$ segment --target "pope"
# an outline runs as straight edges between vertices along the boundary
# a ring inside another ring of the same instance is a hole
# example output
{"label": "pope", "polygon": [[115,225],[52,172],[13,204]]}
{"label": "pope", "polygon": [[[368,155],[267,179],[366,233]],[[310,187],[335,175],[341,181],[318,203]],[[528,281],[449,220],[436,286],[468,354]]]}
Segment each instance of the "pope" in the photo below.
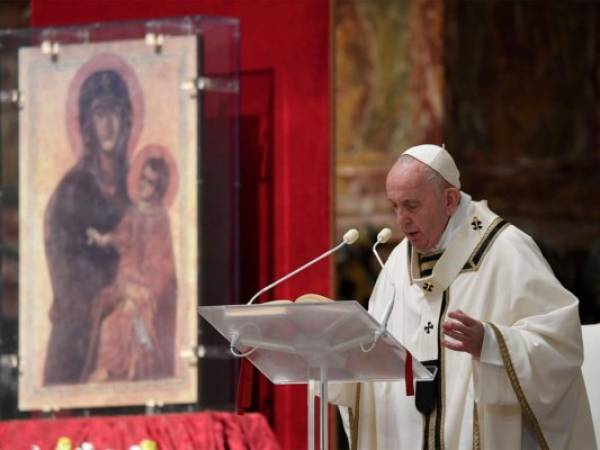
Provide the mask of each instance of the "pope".
{"label": "pope", "polygon": [[475,201],[461,189],[460,174],[453,159],[445,149],[434,145],[419,145],[404,152],[389,171],[386,182],[387,196],[394,210],[397,225],[405,238],[393,250],[386,265],[394,280],[379,276],[369,303],[369,312],[376,318],[381,318],[390,298],[397,298],[387,328],[423,364],[438,369],[434,381],[417,383],[415,398],[407,396],[404,382],[380,382],[340,385],[331,389],[330,401],[340,405],[353,448],[368,449],[596,449],[589,405],[581,372],[583,354],[578,300],[560,284],[532,238],[490,210],[485,201]]}

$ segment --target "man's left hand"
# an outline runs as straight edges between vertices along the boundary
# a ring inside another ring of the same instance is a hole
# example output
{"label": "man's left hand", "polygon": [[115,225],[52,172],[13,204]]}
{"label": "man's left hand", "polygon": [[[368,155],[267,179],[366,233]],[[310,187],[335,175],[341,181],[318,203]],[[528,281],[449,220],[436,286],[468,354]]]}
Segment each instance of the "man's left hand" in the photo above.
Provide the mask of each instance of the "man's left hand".
{"label": "man's left hand", "polygon": [[446,320],[443,324],[443,330],[445,337],[443,342],[444,346],[452,350],[469,353],[478,359],[480,357],[483,343],[484,331],[483,323],[469,316],[460,310],[448,312],[448,318],[455,320]]}

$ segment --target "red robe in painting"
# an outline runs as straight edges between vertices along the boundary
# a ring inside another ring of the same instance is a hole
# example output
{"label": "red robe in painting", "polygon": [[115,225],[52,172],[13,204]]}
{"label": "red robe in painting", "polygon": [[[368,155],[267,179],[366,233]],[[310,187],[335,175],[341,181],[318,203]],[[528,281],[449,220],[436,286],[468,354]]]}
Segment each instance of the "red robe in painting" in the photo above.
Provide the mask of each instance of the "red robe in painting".
{"label": "red robe in painting", "polygon": [[101,291],[95,300],[94,305],[92,337],[84,376],[87,380],[99,371],[107,372],[108,380],[132,380],[161,378],[173,375],[176,296],[175,268],[169,219],[164,209],[158,205],[143,210],[137,207],[130,208],[112,235],[112,243],[120,256],[119,268],[115,282]]}

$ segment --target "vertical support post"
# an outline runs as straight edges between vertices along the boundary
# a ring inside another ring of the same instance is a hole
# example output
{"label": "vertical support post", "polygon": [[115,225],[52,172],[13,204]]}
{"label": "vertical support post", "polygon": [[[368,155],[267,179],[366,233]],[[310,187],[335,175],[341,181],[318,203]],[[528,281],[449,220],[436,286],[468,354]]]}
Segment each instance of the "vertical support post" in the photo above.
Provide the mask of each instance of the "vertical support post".
{"label": "vertical support post", "polygon": [[307,420],[307,429],[308,433],[307,442],[307,446],[308,450],[314,450],[315,438],[315,384],[314,380],[309,380],[307,388],[307,404],[308,415]]}
{"label": "vertical support post", "polygon": [[320,371],[320,450],[328,450],[328,394],[327,390],[328,384],[327,364],[322,364]]}

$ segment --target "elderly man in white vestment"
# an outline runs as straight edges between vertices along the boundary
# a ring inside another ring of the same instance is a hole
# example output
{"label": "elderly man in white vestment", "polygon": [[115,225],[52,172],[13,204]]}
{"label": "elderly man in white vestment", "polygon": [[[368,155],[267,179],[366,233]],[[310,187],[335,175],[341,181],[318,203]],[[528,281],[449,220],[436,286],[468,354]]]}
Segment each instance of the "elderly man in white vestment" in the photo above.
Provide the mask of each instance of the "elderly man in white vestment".
{"label": "elderly man in white vestment", "polygon": [[416,397],[408,396],[403,382],[379,382],[333,386],[329,400],[340,405],[353,448],[372,450],[408,449],[567,449],[580,450],[596,448],[590,410],[580,368],[583,360],[581,331],[577,299],[559,283],[532,238],[491,211],[485,201],[473,201],[469,195],[460,191],[459,172],[450,154],[443,148],[432,145],[421,145],[407,150],[391,168],[386,181],[387,195],[394,208],[397,223],[405,238],[392,252],[386,265],[394,280],[395,288],[387,277],[380,275],[372,294],[368,311],[380,321],[387,304],[395,296],[395,305],[387,328],[420,361],[439,368],[435,383],[417,383]]}

